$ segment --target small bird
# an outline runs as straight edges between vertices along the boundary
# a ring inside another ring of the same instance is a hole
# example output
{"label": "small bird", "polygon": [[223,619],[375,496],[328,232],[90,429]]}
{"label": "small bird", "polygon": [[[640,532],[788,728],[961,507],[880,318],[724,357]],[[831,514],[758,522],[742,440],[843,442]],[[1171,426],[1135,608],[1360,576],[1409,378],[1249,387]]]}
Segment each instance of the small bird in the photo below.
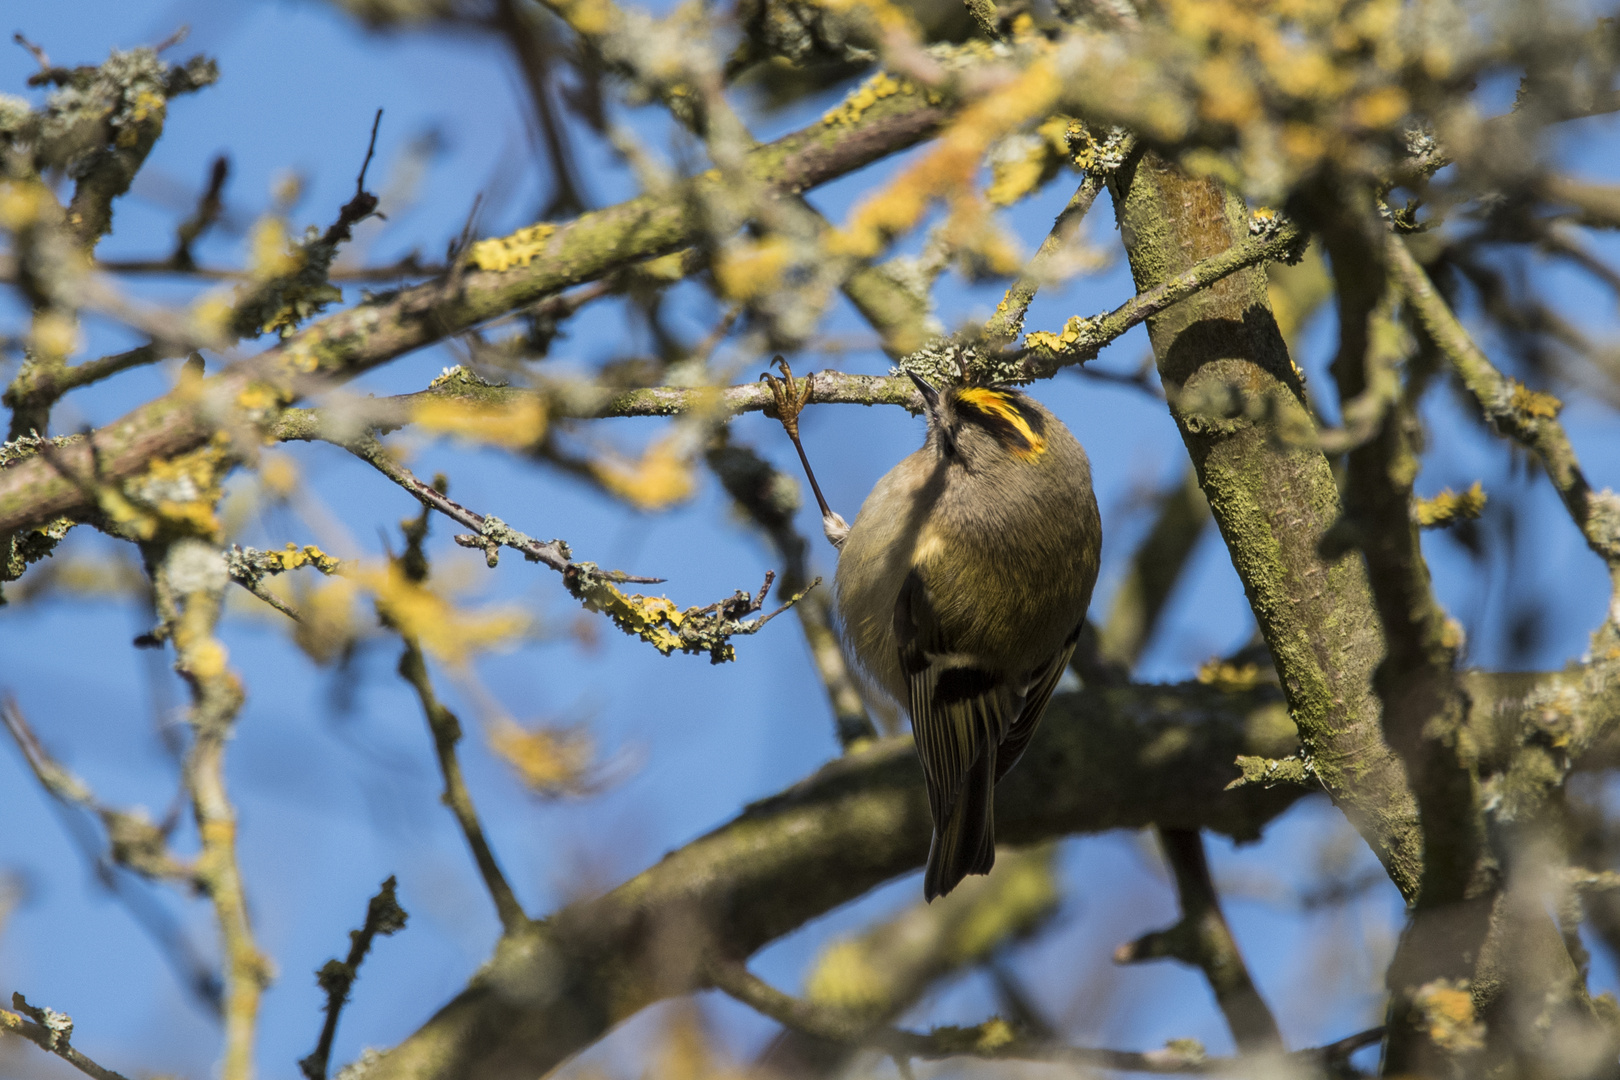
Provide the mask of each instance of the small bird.
{"label": "small bird", "polygon": [[988,874],[994,862],[993,789],[1024,753],[1076,645],[1098,572],[1101,530],[1087,456],[1072,432],[1041,404],[1010,388],[964,384],[940,391],[908,371],[923,400],[928,425],[925,443],[877,482],[851,526],[826,506],[798,439],[796,415],[812,394],[808,379],[797,396],[785,364],[787,396],[773,379],[779,417],[794,414],[788,428],[820,504],[827,537],[840,549],[834,596],[846,650],[871,682],[908,710],[925,779],[934,829],[923,889],[927,900],[947,894],[968,874]]}

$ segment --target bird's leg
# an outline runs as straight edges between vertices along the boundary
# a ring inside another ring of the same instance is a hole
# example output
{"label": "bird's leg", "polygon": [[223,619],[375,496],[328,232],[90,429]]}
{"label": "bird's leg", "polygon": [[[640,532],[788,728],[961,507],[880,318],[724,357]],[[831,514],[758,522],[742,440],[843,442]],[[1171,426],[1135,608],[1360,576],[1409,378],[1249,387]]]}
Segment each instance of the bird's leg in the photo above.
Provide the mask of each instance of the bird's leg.
{"label": "bird's leg", "polygon": [[783,357],[779,355],[774,358],[774,363],[780,368],[783,378],[779,379],[766,372],[760,377],[769,387],[773,397],[775,414],[795,447],[822,514],[824,535],[833,546],[840,548],[850,529],[848,523],[830,508],[817,482],[799,436],[798,419],[800,413],[811,397],[813,386],[813,374],[807,377],[796,387],[791,369]]}

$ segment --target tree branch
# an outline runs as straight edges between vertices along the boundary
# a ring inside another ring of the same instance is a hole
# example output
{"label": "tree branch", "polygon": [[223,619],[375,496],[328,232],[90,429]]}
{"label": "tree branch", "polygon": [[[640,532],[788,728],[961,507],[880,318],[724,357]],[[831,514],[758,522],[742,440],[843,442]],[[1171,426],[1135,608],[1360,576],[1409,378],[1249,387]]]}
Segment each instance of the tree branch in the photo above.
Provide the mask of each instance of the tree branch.
{"label": "tree branch", "polygon": [[[319,320],[247,363],[203,383],[153,400],[62,451],[55,462],[27,460],[0,471],[0,534],[86,507],[89,480],[114,481],[136,474],[150,462],[197,446],[243,404],[239,396],[255,383],[264,383],[283,406],[316,383],[347,380],[399,356],[568,287],[601,277],[619,267],[679,250],[695,241],[704,226],[694,206],[704,192],[722,182],[716,174],[705,174],[674,190],[646,195],[558,226],[540,225],[474,247],[472,266],[458,266],[444,279],[410,288]],[[802,192],[926,138],[949,116],[949,105],[934,103],[909,85],[848,120],[840,114],[747,153],[746,169],[772,192]],[[255,417],[250,409],[249,419],[274,420],[273,410]]]}
{"label": "tree branch", "polygon": [[1153,932],[1117,949],[1115,963],[1135,963],[1167,956],[1202,969],[1241,1053],[1280,1053],[1284,1045],[1276,1020],[1256,989],[1221,909],[1208,866],[1201,834],[1195,829],[1160,828],[1156,829],[1162,850],[1174,876],[1182,918],[1169,929]]}
{"label": "tree branch", "polygon": [[[545,1073],[648,1004],[707,985],[701,965],[711,956],[742,958],[809,920],[924,862],[932,826],[911,740],[898,737],[846,755],[782,794],[753,805],[736,820],[693,842],[609,894],[572,905],[503,942],[473,983],[419,1030],[376,1063],[367,1080],[426,1080],[471,1075],[493,1080]],[[1273,690],[1228,696],[1195,685],[1093,691],[1057,695],[1026,758],[998,789],[997,835],[1008,844],[1029,843],[1070,832],[1136,827],[1154,821],[1250,837],[1303,793],[1297,788],[1223,790],[1238,752],[1286,753],[1291,745],[1286,715]]]}
{"label": "tree branch", "polygon": [[[1291,445],[1284,432],[1313,429],[1301,384],[1269,306],[1265,274],[1253,268],[1234,273],[1198,295],[1148,320],[1149,333],[1170,407],[1272,656],[1310,765],[1409,899],[1416,894],[1422,866],[1421,832],[1402,762],[1382,740],[1380,704],[1371,687],[1372,673],[1385,651],[1364,563],[1354,556],[1323,558],[1317,544],[1339,515],[1339,493],[1330,465],[1319,449]],[[1194,178],[1152,154],[1143,154],[1115,173],[1116,210],[1138,289],[1145,292],[1184,273],[1187,266],[1244,245],[1250,217],[1242,202],[1211,180]]]}
{"label": "tree branch", "polygon": [[0,1029],[17,1035],[34,1043],[42,1049],[61,1058],[95,1080],[127,1080],[120,1074],[101,1066],[71,1046],[69,1041],[73,1030],[72,1018],[51,1009],[30,1005],[21,993],[13,993],[12,1003],[23,1015],[0,1008]]}

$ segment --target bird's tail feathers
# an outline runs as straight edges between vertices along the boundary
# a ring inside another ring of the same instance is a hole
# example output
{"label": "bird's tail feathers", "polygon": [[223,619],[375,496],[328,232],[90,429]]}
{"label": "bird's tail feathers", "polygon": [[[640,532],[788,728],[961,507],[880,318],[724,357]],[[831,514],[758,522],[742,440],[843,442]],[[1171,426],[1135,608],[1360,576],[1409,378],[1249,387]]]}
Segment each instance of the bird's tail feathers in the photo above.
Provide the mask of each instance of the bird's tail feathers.
{"label": "bird's tail feathers", "polygon": [[993,866],[995,857],[993,809],[993,796],[996,772],[996,751],[993,743],[985,746],[966,774],[942,827],[936,828],[928,859],[924,885],[925,899],[931,901],[950,892],[967,874],[988,874]]}

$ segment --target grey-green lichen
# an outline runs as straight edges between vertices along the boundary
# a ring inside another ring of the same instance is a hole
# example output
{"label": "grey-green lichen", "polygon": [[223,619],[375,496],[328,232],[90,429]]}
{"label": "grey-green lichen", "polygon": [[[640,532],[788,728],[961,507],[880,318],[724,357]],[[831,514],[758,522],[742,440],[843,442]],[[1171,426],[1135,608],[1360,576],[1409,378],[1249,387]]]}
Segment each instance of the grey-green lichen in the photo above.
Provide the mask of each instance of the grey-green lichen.
{"label": "grey-green lichen", "polygon": [[0,581],[13,581],[19,579],[27,566],[49,556],[55,547],[78,522],[68,517],[59,517],[43,524],[8,535],[0,546]]}
{"label": "grey-green lichen", "polygon": [[66,447],[79,440],[81,436],[60,436],[45,438],[35,432],[18,438],[0,443],[0,469],[18,462],[36,456],[45,445],[56,448]]}
{"label": "grey-green lichen", "polygon": [[1240,755],[1234,760],[1242,775],[1227,785],[1227,791],[1251,784],[1257,784],[1268,788],[1283,784],[1301,786],[1311,784],[1314,779],[1314,771],[1309,761],[1297,754],[1280,759],[1249,755]]}

